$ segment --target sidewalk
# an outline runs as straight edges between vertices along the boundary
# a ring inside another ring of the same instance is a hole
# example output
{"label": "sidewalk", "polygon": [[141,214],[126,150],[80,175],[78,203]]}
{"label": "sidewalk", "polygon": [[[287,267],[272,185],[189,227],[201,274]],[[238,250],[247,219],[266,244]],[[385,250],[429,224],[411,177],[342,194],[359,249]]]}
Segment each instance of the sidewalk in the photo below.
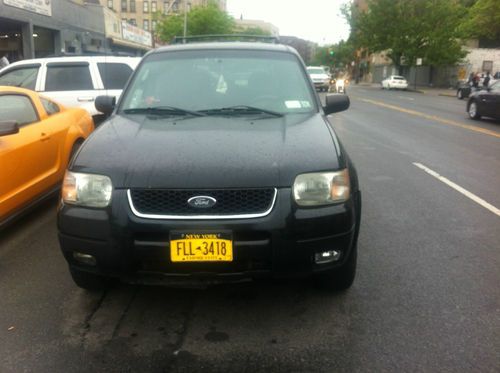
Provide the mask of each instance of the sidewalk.
{"label": "sidewalk", "polygon": [[[415,90],[413,85],[408,85],[408,91],[418,92],[424,94],[428,95],[437,96],[456,97],[456,89],[452,88],[436,88],[424,86],[417,86],[417,89]],[[359,82],[357,86],[380,88],[381,84],[376,83]],[[356,85],[353,82],[352,85]]]}

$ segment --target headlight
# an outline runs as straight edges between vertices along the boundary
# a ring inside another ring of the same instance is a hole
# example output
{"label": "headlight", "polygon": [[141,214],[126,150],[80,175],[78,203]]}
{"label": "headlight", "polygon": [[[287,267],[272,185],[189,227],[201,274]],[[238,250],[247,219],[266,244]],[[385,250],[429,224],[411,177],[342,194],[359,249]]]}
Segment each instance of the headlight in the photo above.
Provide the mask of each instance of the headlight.
{"label": "headlight", "polygon": [[299,206],[315,206],[326,205],[345,201],[349,198],[350,188],[349,173],[347,169],[336,172],[314,173],[301,174],[296,177],[293,187],[293,195],[296,202]]}
{"label": "headlight", "polygon": [[77,173],[66,171],[63,183],[62,192],[62,198],[65,203],[79,205],[89,207],[104,207],[108,206],[111,200],[112,192],[112,183],[110,178],[106,176],[100,175]]}

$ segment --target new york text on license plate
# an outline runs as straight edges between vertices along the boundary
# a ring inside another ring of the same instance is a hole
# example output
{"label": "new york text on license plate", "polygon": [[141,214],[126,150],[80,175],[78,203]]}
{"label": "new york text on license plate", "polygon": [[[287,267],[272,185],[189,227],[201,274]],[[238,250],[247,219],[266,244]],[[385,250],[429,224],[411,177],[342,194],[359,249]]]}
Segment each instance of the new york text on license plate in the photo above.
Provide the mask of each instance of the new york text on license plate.
{"label": "new york text on license plate", "polygon": [[232,239],[230,233],[171,233],[170,240],[170,257],[172,262],[210,262],[233,261],[233,256]]}

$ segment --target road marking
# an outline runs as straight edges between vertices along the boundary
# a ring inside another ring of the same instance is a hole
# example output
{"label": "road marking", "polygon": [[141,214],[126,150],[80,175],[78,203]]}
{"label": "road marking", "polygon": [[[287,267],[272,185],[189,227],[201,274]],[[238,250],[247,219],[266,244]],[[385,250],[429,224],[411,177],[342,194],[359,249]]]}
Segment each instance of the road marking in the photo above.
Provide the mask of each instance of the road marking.
{"label": "road marking", "polygon": [[414,162],[413,164],[427,173],[459,192],[480,205],[485,208],[492,212],[498,216],[500,216],[500,209],[499,209],[472,193],[434,171],[423,165],[419,163]]}
{"label": "road marking", "polygon": [[500,133],[494,132],[494,131],[478,127],[472,125],[468,125],[460,123],[450,120],[442,118],[438,116],[432,115],[427,114],[409,109],[406,109],[398,106],[387,104],[383,102],[372,100],[370,99],[360,98],[360,100],[369,103],[387,108],[409,114],[421,117],[427,119],[436,121],[445,124],[463,128],[466,129],[477,132],[495,137],[500,138]]}
{"label": "road marking", "polygon": [[403,99],[414,101],[415,99],[411,97],[399,96],[397,96],[398,98]]}

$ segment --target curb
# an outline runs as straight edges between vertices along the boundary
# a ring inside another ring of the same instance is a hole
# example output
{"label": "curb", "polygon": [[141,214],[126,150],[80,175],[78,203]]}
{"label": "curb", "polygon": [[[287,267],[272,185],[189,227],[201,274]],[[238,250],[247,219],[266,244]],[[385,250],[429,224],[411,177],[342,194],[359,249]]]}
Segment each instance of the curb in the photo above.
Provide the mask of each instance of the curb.
{"label": "curb", "polygon": [[438,96],[450,97],[454,97],[453,98],[457,96],[455,94],[447,93],[439,93]]}

